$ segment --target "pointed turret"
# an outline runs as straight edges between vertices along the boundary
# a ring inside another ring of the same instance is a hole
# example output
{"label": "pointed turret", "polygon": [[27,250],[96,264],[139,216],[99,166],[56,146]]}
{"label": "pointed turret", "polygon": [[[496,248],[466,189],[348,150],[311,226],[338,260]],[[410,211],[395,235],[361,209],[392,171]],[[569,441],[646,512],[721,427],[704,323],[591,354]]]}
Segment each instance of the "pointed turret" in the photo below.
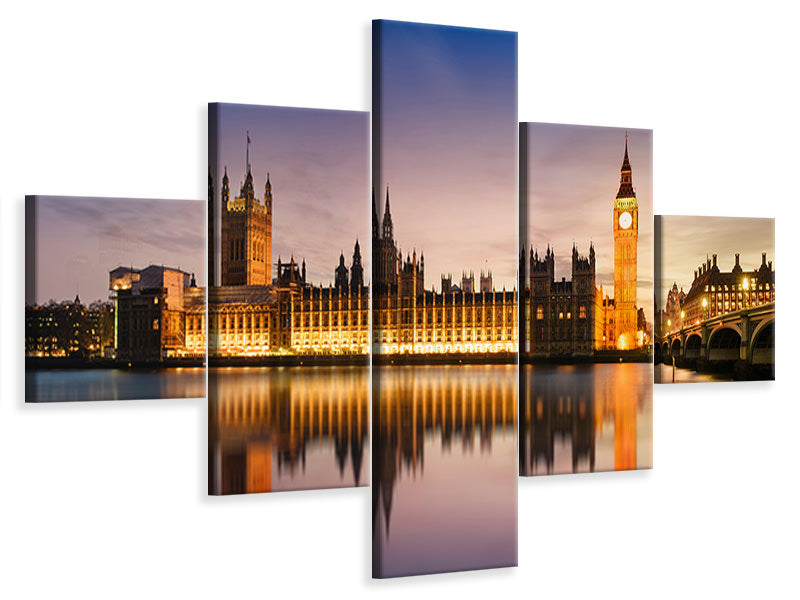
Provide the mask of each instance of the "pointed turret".
{"label": "pointed turret", "polygon": [[230,199],[230,195],[229,180],[227,172],[227,165],[224,168],[224,174],[222,180],[221,196],[223,205],[223,209],[226,208],[226,204]]}
{"label": "pointed turret", "polygon": [[335,288],[346,288],[348,285],[348,270],[345,265],[345,261],[343,251],[340,254],[339,264],[335,270]]}
{"label": "pointed turret", "polygon": [[265,191],[264,196],[265,206],[270,207],[272,202],[272,189],[269,172],[267,172],[265,187]]}
{"label": "pointed turret", "polygon": [[351,268],[350,273],[350,282],[351,288],[357,288],[363,286],[363,268],[359,242],[357,238],[355,243]]}
{"label": "pointed turret", "polygon": [[628,150],[628,136],[626,132],[625,147],[625,151],[620,173],[620,186],[616,198],[632,198],[636,196],[632,185],[632,171],[629,159]]}
{"label": "pointed turret", "polygon": [[393,225],[390,211],[389,190],[387,185],[386,196],[382,226],[382,236],[384,240],[393,240]]}

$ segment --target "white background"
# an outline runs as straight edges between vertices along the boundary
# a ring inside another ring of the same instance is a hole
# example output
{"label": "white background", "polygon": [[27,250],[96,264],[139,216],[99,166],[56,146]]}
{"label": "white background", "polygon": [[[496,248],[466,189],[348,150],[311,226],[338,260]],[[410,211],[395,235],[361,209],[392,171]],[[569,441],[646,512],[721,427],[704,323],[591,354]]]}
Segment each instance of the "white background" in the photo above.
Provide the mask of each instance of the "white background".
{"label": "white background", "polygon": [[[583,3],[431,2],[326,4],[250,2],[16,2],[3,8],[0,42],[0,192],[3,280],[0,424],[0,596],[41,598],[342,596],[435,597],[755,597],[798,595],[798,405],[793,304],[798,295],[797,244],[798,165],[797,16],[778,3]],[[195,400],[28,406],[23,405],[23,195],[33,193],[206,199],[206,103],[220,101],[369,110],[370,103],[370,19],[378,17],[519,30],[519,118],[525,120],[654,128],[654,213],[777,216],[777,267],[781,302],[776,383],[658,387],[655,391],[653,472],[539,478],[519,482],[519,568],[379,582],[370,581],[370,498],[368,489],[223,498],[206,498],[206,403]]]}

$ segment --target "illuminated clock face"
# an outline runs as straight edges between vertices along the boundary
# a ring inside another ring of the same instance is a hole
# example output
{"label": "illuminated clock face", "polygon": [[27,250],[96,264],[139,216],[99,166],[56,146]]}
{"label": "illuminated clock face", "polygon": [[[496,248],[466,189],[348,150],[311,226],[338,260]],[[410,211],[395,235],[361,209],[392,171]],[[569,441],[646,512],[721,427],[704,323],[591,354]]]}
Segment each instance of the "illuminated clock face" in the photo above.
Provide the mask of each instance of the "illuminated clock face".
{"label": "illuminated clock face", "polygon": [[630,213],[626,211],[622,213],[619,217],[619,224],[622,229],[627,229],[631,226],[632,222],[632,217]]}

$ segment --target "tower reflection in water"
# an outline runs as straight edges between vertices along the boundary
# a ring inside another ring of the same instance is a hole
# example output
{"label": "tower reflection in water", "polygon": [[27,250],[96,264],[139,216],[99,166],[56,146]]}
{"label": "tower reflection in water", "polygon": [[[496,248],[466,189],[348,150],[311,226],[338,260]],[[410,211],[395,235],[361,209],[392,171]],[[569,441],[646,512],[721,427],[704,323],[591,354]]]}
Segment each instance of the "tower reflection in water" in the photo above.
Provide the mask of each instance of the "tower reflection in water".
{"label": "tower reflection in water", "polygon": [[517,476],[516,461],[517,367],[513,365],[471,365],[467,366],[411,366],[375,368],[373,394],[374,443],[373,498],[373,577],[386,577],[517,565]]}
{"label": "tower reflection in water", "polygon": [[209,493],[217,495],[369,485],[369,410],[368,367],[267,367],[262,368],[229,368],[211,369],[209,391]]}
{"label": "tower reflection in water", "polygon": [[652,364],[623,363],[561,366],[543,365],[524,365],[520,371],[520,388],[523,399],[520,406],[520,476],[602,471],[652,468]]}

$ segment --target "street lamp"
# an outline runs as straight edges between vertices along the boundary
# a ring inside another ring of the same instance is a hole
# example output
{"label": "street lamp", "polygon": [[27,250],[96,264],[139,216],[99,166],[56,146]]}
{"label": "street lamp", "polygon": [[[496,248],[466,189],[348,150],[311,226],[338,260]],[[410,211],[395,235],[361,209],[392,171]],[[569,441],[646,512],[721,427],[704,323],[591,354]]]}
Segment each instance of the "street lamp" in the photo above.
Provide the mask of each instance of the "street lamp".
{"label": "street lamp", "polygon": [[705,296],[702,300],[702,304],[705,314],[705,318],[707,321],[708,317],[708,301],[706,297]]}

